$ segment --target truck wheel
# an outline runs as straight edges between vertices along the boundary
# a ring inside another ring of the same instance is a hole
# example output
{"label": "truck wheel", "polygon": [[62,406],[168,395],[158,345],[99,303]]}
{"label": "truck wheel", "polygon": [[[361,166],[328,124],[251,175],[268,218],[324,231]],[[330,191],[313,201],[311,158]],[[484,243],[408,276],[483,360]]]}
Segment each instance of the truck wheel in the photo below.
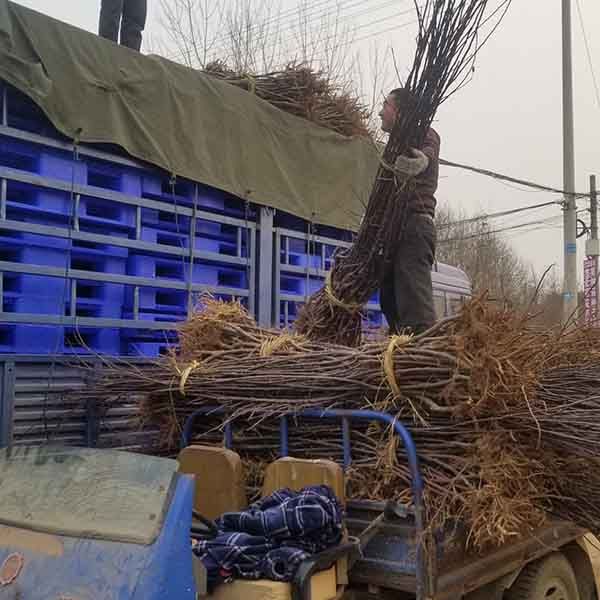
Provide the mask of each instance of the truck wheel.
{"label": "truck wheel", "polygon": [[579,600],[579,596],[575,574],[569,562],[563,555],[557,552],[526,566],[510,589],[504,595],[505,600]]}

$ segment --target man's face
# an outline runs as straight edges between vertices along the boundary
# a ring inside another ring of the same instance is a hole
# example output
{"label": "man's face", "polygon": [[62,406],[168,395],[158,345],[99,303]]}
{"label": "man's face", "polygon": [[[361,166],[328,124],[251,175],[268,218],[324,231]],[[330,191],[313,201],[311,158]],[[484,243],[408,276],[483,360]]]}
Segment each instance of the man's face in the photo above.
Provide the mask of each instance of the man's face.
{"label": "man's face", "polygon": [[398,110],[394,96],[390,94],[385,99],[381,110],[379,116],[381,119],[381,127],[384,132],[391,133],[392,130],[398,115]]}

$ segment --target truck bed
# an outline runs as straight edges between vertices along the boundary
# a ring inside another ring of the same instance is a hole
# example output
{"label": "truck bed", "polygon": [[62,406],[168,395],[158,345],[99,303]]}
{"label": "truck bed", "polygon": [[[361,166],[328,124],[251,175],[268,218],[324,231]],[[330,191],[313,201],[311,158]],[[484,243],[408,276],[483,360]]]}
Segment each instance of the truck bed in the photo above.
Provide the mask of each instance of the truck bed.
{"label": "truck bed", "polygon": [[[437,600],[454,599],[494,581],[520,568],[525,564],[584,535],[586,532],[570,523],[555,521],[538,530],[533,534],[482,554],[466,551],[466,533],[458,524],[442,534],[436,534],[427,551],[427,594]],[[415,593],[416,550],[415,527],[409,508],[404,516],[387,519],[379,526],[375,535],[363,550],[363,554],[351,570],[350,577],[352,583],[374,586],[411,593]],[[349,501],[347,508],[347,523],[350,535],[358,536],[384,511],[384,503],[367,501]]]}

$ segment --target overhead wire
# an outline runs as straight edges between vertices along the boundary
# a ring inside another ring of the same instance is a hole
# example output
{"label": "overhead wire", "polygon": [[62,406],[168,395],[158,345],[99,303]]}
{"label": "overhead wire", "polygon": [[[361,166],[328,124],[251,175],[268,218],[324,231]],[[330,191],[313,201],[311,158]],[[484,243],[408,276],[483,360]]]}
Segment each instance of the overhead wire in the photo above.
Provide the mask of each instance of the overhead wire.
{"label": "overhead wire", "polygon": [[588,37],[585,26],[580,0],[576,0],[576,4],[579,21],[584,41],[588,64],[592,77],[596,100],[599,109],[600,107],[600,89],[596,75]]}
{"label": "overhead wire", "polygon": [[555,193],[564,196],[573,196],[576,198],[582,198],[591,196],[587,193],[567,192],[566,190],[549,186],[526,180],[517,178],[490,170],[451,161],[440,159],[440,165],[458,168],[496,179],[513,183],[521,186],[539,190],[540,191]]}
{"label": "overhead wire", "polygon": [[[356,43],[374,35],[380,35],[387,32],[403,28],[419,21],[416,20],[407,22],[399,23],[387,29],[379,30],[360,37],[341,42],[337,47],[339,49]],[[387,21],[394,18],[407,15],[414,11],[414,7],[391,15],[387,15],[371,21],[354,26],[351,30],[352,33]],[[331,40],[335,40],[341,33],[336,32],[318,40],[318,44],[322,45]],[[265,47],[265,50],[269,50],[275,47],[278,42],[276,41]],[[293,55],[293,49],[287,52],[287,55]],[[300,50],[300,46],[296,46],[295,49]]]}
{"label": "overhead wire", "polygon": [[550,201],[548,202],[511,209],[501,211],[493,213],[488,213],[451,222],[440,226],[443,228],[450,227],[462,224],[474,223],[480,221],[488,220],[506,216],[518,214],[526,211],[535,210],[551,206],[555,206],[561,203],[554,201]]}
{"label": "overhead wire", "polygon": [[526,227],[543,225],[543,224],[551,222],[561,217],[561,214],[544,219],[522,223],[483,232],[469,235],[446,239],[439,240],[437,244],[442,244],[456,242],[460,242],[472,239],[484,238],[486,236],[494,235],[500,233],[521,229]]}
{"label": "overhead wire", "polygon": [[[392,5],[398,4],[398,0],[386,0],[382,3],[349,15],[344,15],[343,11],[359,6],[364,5],[364,1],[356,1],[344,6],[340,13],[341,4],[338,3],[335,8],[328,7],[322,11],[322,5],[327,5],[329,2],[320,2],[310,3],[305,7],[299,7],[288,14],[288,16],[301,15],[302,10],[308,10],[308,15],[312,17],[302,25],[307,26],[311,26],[326,17],[338,14],[342,22],[366,13],[372,13]],[[250,27],[244,35],[250,36],[264,31],[266,27],[272,27],[277,26],[277,23],[284,22],[284,29],[278,33],[280,34],[294,29],[293,19],[286,22],[279,18],[274,17]],[[227,48],[221,43],[226,41],[226,34],[224,34],[210,43],[214,46],[217,43],[217,47],[211,49],[211,53],[215,54],[227,52]],[[165,57],[171,60],[186,59],[190,52],[181,50],[173,53],[165,53]],[[273,42],[270,47],[274,47],[279,42]],[[388,17],[389,19],[400,15],[396,14]],[[408,9],[405,14],[411,12],[415,9]],[[410,0],[400,0],[403,4]],[[317,12],[310,12],[317,8]],[[380,32],[376,32],[372,34],[375,35]]]}
{"label": "overhead wire", "polygon": [[[320,12],[309,14],[310,18],[301,23],[296,23],[292,20],[283,24],[283,28],[277,31],[278,35],[288,32],[293,32],[298,25],[308,28],[319,22],[323,22],[326,18],[333,17],[337,19],[336,24],[346,22],[366,13],[372,14],[390,6],[399,4],[398,0],[386,0],[382,3],[373,5],[366,9],[364,7],[364,1],[360,0],[346,5],[342,11],[338,5],[334,8],[328,7]],[[414,8],[390,15],[386,18],[391,18],[412,12]],[[344,11],[359,6],[363,8],[357,12],[345,14]],[[260,33],[265,31],[264,26],[258,25],[256,29],[255,33]],[[217,50],[226,50],[226,46],[220,45]],[[278,43],[276,41],[270,45],[273,46]],[[409,0],[402,0],[402,4]],[[300,19],[304,16],[299,13]],[[224,35],[222,41],[226,41]],[[252,34],[250,29],[250,36]]]}

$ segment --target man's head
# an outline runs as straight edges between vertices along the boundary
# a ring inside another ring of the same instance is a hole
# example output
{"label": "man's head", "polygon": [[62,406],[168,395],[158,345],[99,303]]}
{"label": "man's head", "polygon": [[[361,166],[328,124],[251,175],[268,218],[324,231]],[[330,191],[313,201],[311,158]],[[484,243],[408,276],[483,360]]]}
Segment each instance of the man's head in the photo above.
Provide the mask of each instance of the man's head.
{"label": "man's head", "polygon": [[396,88],[390,92],[384,101],[382,108],[379,114],[381,121],[381,127],[384,132],[391,133],[395,123],[402,111],[411,110],[414,106],[413,96],[406,88]]}

